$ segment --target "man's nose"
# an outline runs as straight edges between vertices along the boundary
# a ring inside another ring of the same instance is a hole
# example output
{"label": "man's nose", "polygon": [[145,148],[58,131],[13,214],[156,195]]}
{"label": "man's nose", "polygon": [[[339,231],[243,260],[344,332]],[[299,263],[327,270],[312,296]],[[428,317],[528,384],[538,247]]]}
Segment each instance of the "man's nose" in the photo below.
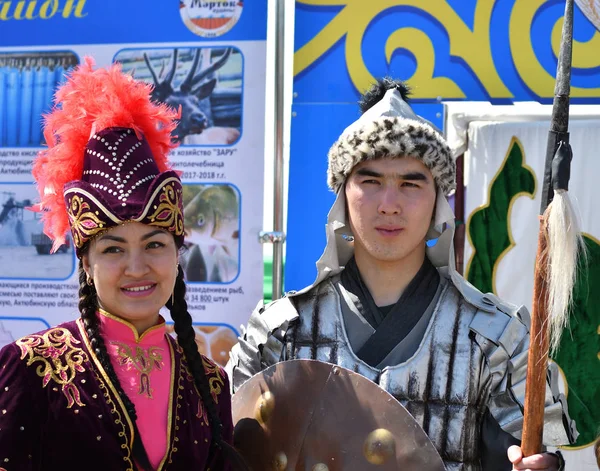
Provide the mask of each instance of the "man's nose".
{"label": "man's nose", "polygon": [[387,187],[382,190],[380,194],[381,198],[378,209],[379,213],[386,215],[395,215],[401,213],[401,203],[400,192],[395,188],[391,187]]}

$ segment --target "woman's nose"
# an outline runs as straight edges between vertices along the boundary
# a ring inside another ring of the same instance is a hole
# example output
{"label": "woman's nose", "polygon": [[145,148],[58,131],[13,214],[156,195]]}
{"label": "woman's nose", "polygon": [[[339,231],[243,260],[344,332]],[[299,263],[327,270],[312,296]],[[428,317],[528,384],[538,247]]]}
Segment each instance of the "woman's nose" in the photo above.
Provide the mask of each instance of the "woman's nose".
{"label": "woman's nose", "polygon": [[141,276],[147,273],[149,269],[149,265],[145,255],[136,251],[131,253],[128,257],[126,262],[125,273],[130,276]]}

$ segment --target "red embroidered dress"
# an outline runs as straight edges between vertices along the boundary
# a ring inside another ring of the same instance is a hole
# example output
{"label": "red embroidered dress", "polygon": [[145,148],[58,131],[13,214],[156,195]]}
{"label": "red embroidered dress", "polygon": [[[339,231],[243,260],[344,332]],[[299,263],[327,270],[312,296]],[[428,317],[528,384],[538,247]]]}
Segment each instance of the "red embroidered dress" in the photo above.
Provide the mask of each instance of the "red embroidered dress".
{"label": "red embroidered dress", "polygon": [[[92,350],[81,319],[21,338],[0,350],[0,467],[8,471],[76,471],[137,470],[132,454],[133,431],[130,419],[106,374]],[[106,314],[101,314],[101,330],[120,381],[138,409],[138,426],[153,466],[160,471],[227,470],[220,452],[211,446],[211,433],[204,409],[180,347],[164,330],[164,322],[137,339],[128,325]],[[231,404],[228,380],[223,370],[203,356],[205,369],[223,426],[224,439],[232,441]]]}

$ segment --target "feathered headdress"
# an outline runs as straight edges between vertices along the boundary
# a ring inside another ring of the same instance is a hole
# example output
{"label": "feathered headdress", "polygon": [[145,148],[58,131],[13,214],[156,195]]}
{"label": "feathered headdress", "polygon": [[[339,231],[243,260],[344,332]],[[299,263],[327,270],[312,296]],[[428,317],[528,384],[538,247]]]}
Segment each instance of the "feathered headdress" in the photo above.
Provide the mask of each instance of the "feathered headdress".
{"label": "feathered headdress", "polygon": [[44,117],[44,135],[48,148],[40,152],[33,166],[33,175],[37,185],[41,200],[36,209],[43,212],[44,231],[54,242],[53,251],[66,242],[66,233],[71,229],[76,249],[80,249],[88,240],[99,232],[128,220],[132,220],[160,226],[170,230],[177,237],[183,237],[183,225],[181,201],[181,183],[177,174],[171,168],[167,158],[169,151],[175,147],[171,135],[181,114],[164,104],[153,103],[150,98],[151,86],[123,73],[119,64],[95,71],[93,58],[86,57],[83,64],[73,70],[62,87],[56,91],[54,111]]}

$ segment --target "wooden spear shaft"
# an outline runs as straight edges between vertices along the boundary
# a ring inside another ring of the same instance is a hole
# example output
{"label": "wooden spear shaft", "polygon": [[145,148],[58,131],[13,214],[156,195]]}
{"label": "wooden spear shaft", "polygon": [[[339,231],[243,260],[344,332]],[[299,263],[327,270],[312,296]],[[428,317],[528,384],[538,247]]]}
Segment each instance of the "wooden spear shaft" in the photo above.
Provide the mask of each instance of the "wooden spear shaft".
{"label": "wooden spear shaft", "polygon": [[542,452],[546,380],[549,346],[548,291],[548,273],[547,230],[544,214],[554,195],[552,173],[552,164],[560,143],[568,144],[569,140],[568,132],[570,83],[572,56],[573,18],[573,0],[566,0],[561,46],[558,62],[554,101],[546,157],[542,195],[540,223],[536,261],[532,307],[532,313],[524,410],[524,421],[521,447],[525,457]]}
{"label": "wooden spear shaft", "polygon": [[531,323],[530,347],[529,347],[524,410],[524,421],[521,447],[524,456],[530,456],[541,452],[542,448],[547,364],[548,359],[549,335],[547,324],[548,287],[547,280],[547,250],[546,226],[543,217],[541,215],[536,262],[533,295],[533,305]]}

